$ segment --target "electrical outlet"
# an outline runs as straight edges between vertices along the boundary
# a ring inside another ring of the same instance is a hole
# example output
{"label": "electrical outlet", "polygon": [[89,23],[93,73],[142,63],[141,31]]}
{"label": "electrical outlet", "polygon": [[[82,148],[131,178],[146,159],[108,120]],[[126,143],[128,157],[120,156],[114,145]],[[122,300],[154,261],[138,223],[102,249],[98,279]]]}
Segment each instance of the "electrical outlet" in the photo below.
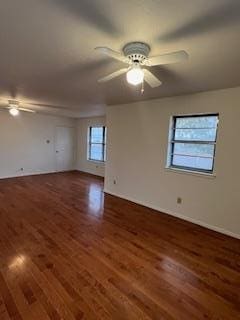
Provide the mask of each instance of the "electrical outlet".
{"label": "electrical outlet", "polygon": [[177,204],[182,204],[182,199],[183,198],[179,197],[177,199]]}
{"label": "electrical outlet", "polygon": [[117,182],[114,178],[113,183],[115,186],[117,183]]}
{"label": "electrical outlet", "polygon": [[24,171],[24,169],[22,168],[20,168],[20,171]]}

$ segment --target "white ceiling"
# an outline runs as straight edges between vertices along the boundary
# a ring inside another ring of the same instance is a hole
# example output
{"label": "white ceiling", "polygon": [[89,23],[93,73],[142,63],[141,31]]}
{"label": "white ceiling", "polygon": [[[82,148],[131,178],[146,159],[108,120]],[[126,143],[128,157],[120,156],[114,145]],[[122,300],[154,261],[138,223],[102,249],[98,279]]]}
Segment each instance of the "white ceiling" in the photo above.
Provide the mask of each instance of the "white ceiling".
{"label": "white ceiling", "polygon": [[[62,113],[80,117],[103,115],[106,104],[127,103],[133,101],[236,86],[240,85],[240,0],[234,0],[123,0],[119,1],[109,0],[9,0],[0,2],[0,98],[15,98],[25,101],[43,104],[39,110],[61,113],[58,109],[46,108],[45,104],[62,107]],[[106,84],[97,83],[98,78],[118,69],[123,64],[101,56],[93,50],[97,46],[106,46],[119,51],[129,41],[145,41],[151,46],[153,55],[179,50],[186,50],[190,56],[190,61],[179,64],[151,68],[152,72],[160,78],[163,84],[160,88],[151,89],[146,85],[144,97],[140,95],[139,90],[127,84],[124,75]]]}

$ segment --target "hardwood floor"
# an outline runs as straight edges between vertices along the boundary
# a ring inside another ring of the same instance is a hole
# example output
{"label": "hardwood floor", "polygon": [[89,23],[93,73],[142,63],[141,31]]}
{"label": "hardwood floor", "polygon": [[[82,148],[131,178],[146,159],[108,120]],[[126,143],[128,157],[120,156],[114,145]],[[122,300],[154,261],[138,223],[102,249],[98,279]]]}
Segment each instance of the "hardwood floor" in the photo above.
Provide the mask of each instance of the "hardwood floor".
{"label": "hardwood floor", "polygon": [[76,172],[35,176],[0,180],[0,319],[29,320],[83,319],[92,320],[103,319],[126,320],[153,319],[157,320],[190,319],[240,319],[240,241],[208,230],[155,211],[112,196],[103,194],[103,180]]}

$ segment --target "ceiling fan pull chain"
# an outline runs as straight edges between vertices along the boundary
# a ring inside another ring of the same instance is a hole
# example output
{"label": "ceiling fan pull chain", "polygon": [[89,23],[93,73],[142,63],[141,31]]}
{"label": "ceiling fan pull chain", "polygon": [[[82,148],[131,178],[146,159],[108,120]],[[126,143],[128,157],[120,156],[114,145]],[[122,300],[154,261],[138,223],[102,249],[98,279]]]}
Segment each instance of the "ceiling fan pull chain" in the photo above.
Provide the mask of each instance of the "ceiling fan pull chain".
{"label": "ceiling fan pull chain", "polygon": [[141,93],[142,96],[144,93],[144,79],[142,82]]}

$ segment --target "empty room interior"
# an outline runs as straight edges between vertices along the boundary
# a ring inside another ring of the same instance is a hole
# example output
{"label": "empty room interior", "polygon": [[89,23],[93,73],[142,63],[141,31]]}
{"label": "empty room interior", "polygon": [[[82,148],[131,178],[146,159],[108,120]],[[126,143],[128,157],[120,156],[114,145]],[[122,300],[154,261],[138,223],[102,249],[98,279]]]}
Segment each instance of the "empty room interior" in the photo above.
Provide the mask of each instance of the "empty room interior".
{"label": "empty room interior", "polygon": [[235,320],[240,319],[240,48],[240,0],[234,0],[41,0],[2,0],[0,4],[0,320]]}

